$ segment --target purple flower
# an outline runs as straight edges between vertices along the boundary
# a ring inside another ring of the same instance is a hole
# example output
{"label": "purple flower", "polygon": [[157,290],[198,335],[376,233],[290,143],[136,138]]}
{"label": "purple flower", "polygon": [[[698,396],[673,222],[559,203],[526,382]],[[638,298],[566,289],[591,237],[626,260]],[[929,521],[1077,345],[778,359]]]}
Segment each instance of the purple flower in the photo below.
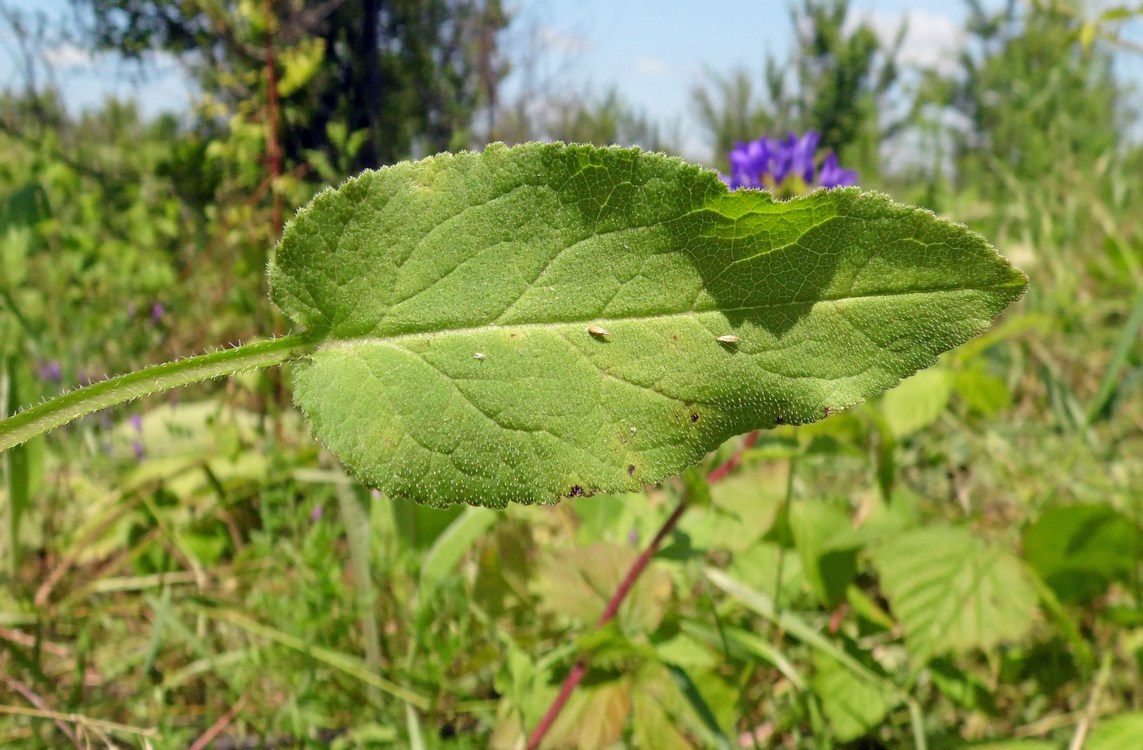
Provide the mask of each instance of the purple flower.
{"label": "purple flower", "polygon": [[732,189],[743,187],[759,188],[763,187],[760,181],[761,176],[771,172],[774,155],[774,147],[776,143],[767,138],[761,138],[757,140],[745,143],[738,143],[729,155],[731,174],[727,185]]}
{"label": "purple flower", "polygon": [[763,137],[750,142],[738,142],[728,155],[731,169],[729,176],[719,175],[731,189],[746,188],[760,188],[774,190],[789,178],[797,178],[804,186],[819,185],[825,187],[833,187],[857,184],[857,173],[840,167],[835,153],[830,151],[821,162],[819,173],[815,179],[816,164],[815,156],[821,141],[820,133],[812,130],[799,137],[790,132],[784,139]]}
{"label": "purple flower", "polygon": [[317,504],[311,511],[310,515],[310,519],[313,523],[321,520],[324,514],[324,508],[322,504]]}
{"label": "purple flower", "polygon": [[136,458],[138,461],[142,461],[144,457],[145,453],[144,446],[140,440],[137,439],[132,442],[132,448]]}
{"label": "purple flower", "polygon": [[132,414],[128,420],[137,432],[142,433],[142,420],[141,415],[137,414]]}
{"label": "purple flower", "polygon": [[41,364],[38,370],[38,375],[42,380],[50,382],[59,382],[62,377],[62,371],[61,366],[58,360],[51,360]]}
{"label": "purple flower", "polygon": [[845,169],[839,166],[836,154],[831,151],[825,158],[822,163],[818,181],[821,186],[829,188],[843,186],[852,186],[857,184],[858,176],[856,171]]}
{"label": "purple flower", "polygon": [[152,305],[151,312],[151,317],[152,323],[157,324],[159,323],[165,313],[165,308],[162,303],[156,302]]}
{"label": "purple flower", "polygon": [[812,184],[813,180],[815,152],[820,142],[820,134],[814,131],[809,131],[799,139],[791,132],[776,152],[773,174],[775,183],[781,183],[790,175],[798,176],[806,185]]}

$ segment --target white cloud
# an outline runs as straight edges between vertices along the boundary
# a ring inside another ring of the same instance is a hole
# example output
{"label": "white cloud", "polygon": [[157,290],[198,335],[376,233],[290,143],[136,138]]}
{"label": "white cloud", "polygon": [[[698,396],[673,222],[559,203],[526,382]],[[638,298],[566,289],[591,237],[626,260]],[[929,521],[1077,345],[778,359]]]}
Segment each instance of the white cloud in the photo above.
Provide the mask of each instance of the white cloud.
{"label": "white cloud", "polygon": [[636,59],[635,64],[635,70],[642,75],[653,76],[663,75],[667,72],[669,67],[666,62],[659,58],[655,57],[644,56]]}
{"label": "white cloud", "polygon": [[901,47],[898,59],[902,64],[936,69],[945,74],[954,73],[958,55],[966,43],[965,31],[953,17],[922,10],[911,10],[901,13],[874,11],[851,16],[846,25],[850,30],[863,22],[871,28],[885,45],[892,45],[903,22],[906,26],[906,34]]}
{"label": "white cloud", "polygon": [[537,37],[542,47],[555,52],[573,54],[585,52],[591,48],[592,44],[588,38],[578,35],[565,33],[548,26],[540,26],[537,30]]}
{"label": "white cloud", "polygon": [[97,58],[89,51],[69,43],[65,43],[58,46],[46,49],[44,53],[45,62],[54,68],[61,70],[89,70],[95,67]]}

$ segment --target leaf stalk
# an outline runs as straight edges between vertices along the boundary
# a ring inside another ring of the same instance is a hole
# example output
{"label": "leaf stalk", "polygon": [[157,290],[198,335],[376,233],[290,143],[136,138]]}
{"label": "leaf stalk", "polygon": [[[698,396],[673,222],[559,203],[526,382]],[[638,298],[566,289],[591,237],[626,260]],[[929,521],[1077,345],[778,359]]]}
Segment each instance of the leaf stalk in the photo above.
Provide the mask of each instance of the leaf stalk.
{"label": "leaf stalk", "polygon": [[0,454],[37,436],[99,410],[167,390],[247,370],[279,365],[309,353],[318,342],[310,336],[301,334],[262,341],[153,366],[95,383],[58,396],[0,421]]}

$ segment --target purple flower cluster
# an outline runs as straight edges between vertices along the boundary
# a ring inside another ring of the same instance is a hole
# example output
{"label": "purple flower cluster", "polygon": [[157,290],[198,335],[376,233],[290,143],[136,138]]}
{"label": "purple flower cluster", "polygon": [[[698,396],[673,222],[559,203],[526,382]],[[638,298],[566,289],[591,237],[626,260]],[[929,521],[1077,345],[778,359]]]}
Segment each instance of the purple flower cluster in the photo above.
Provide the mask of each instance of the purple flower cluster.
{"label": "purple flower cluster", "polygon": [[142,461],[145,456],[145,449],[142,442],[143,426],[142,416],[138,414],[134,414],[129,417],[129,421],[135,431],[136,435],[132,442],[132,448],[137,461]]}
{"label": "purple flower cluster", "polygon": [[[165,307],[163,303],[157,301],[152,304],[150,311],[150,319],[153,325],[157,325],[161,322],[166,313]],[[134,302],[129,302],[126,307],[126,312],[128,319],[133,320],[138,313],[138,309]]]}
{"label": "purple flower cluster", "polygon": [[820,143],[820,133],[811,130],[799,138],[791,133],[784,139],[775,139],[763,137],[753,141],[739,143],[729,152],[730,177],[722,176],[730,189],[747,188],[774,189],[789,178],[797,178],[804,186],[819,185],[826,188],[855,185],[858,178],[857,172],[840,167],[835,153],[830,151],[818,166],[815,160],[816,152]]}
{"label": "purple flower cluster", "polygon": [[40,379],[48,382],[57,383],[61,381],[62,377],[62,369],[59,360],[49,360],[41,363],[38,368],[38,375]]}

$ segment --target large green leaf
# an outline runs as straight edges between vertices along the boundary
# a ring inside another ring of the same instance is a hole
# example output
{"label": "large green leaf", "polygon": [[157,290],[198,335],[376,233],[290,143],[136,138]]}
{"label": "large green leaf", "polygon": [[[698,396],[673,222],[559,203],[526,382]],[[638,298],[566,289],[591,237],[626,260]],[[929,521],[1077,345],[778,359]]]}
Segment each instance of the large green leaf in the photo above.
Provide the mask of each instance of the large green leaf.
{"label": "large green leaf", "polygon": [[1022,563],[1004,548],[983,542],[966,529],[955,527],[932,527],[909,532],[874,549],[872,556],[881,578],[881,586],[903,628],[914,671],[938,654],[991,647],[1003,641],[1017,641],[1026,634],[1036,614],[1036,592]]}
{"label": "large green leaf", "polygon": [[729,192],[715,174],[671,157],[626,149],[530,144],[436,157],[365,173],[317,197],[288,227],[269,271],[273,300],[320,345],[295,371],[295,400],[312,420],[316,435],[362,479],[392,495],[436,504],[542,502],[599,491],[629,491],[678,472],[734,434],[778,424],[808,422],[877,394],[987,327],[991,318],[1022,293],[1026,280],[979,236],[922,210],[898,205],[883,196],[840,188],[781,203],[760,190]]}

